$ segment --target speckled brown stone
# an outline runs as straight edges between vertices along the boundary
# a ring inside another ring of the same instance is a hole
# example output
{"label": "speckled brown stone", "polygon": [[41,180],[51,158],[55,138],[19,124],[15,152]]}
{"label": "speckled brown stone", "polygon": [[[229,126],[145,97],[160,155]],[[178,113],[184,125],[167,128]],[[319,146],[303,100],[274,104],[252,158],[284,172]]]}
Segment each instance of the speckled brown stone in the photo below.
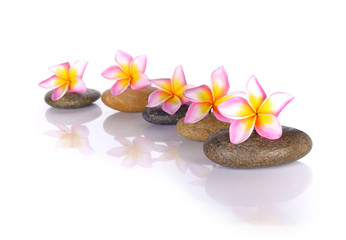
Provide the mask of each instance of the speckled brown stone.
{"label": "speckled brown stone", "polygon": [[213,161],[223,166],[235,168],[254,168],[275,166],[293,162],[303,157],[311,151],[312,147],[312,140],[307,134],[297,129],[288,127],[283,127],[283,133],[282,137],[276,140],[270,140],[260,136],[254,131],[247,141],[239,144],[234,144],[230,143],[228,129],[219,130],[210,135],[206,140],[203,147],[205,155]]}
{"label": "speckled brown stone", "polygon": [[200,141],[205,141],[206,138],[212,133],[217,130],[222,129],[228,129],[230,125],[227,123],[222,122],[216,119],[212,113],[210,113],[200,121],[199,122],[190,124],[191,123],[184,123],[184,118],[180,119],[177,124],[176,128],[179,134],[186,138],[193,140]]}
{"label": "speckled brown stone", "polygon": [[99,91],[92,89],[87,89],[87,93],[78,93],[66,92],[66,94],[61,98],[55,101],[52,100],[51,97],[54,90],[49,91],[45,96],[44,99],[47,104],[53,107],[57,108],[68,109],[72,109],[84,107],[89,105],[99,99],[101,95]]}
{"label": "speckled brown stone", "polygon": [[113,96],[110,91],[110,89],[102,93],[101,100],[102,100],[104,104],[113,109],[124,112],[142,112],[146,106],[148,102],[148,98],[151,93],[157,89],[153,87],[148,87],[136,90],[134,90],[129,87],[122,93],[119,95]]}

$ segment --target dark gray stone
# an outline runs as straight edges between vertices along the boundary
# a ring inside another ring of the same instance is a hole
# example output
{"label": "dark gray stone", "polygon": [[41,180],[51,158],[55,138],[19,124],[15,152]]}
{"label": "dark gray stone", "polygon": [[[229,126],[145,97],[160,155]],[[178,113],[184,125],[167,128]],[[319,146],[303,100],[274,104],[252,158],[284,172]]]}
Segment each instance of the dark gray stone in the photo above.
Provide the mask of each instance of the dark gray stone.
{"label": "dark gray stone", "polygon": [[178,111],[175,114],[171,115],[163,111],[160,106],[149,108],[147,107],[143,110],[142,115],[145,120],[149,122],[154,124],[169,125],[175,125],[181,118],[185,117],[185,115],[188,109],[189,105],[182,105]]}

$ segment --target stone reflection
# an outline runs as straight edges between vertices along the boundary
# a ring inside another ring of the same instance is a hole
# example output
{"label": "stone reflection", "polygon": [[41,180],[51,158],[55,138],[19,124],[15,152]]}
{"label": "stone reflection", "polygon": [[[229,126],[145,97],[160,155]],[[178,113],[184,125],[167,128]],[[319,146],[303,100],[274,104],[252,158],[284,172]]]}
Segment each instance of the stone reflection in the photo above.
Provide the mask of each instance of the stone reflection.
{"label": "stone reflection", "polygon": [[[293,223],[288,221],[285,214],[280,207],[280,205],[291,201],[299,196],[308,189],[312,181],[312,172],[310,168],[301,162],[296,162],[289,164],[276,167],[257,169],[248,169],[244,170],[238,169],[233,169],[222,167],[217,168],[207,177],[205,185],[205,189],[208,195],[216,201],[231,207],[233,214],[240,220],[253,224],[282,224]],[[303,208],[289,213],[296,216],[290,218],[293,220],[303,213]]]}
{"label": "stone reflection", "polygon": [[90,146],[89,139],[89,130],[87,126],[83,124],[94,120],[101,116],[102,112],[101,108],[95,104],[88,105],[90,106],[77,109],[64,109],[50,108],[47,110],[45,115],[48,122],[54,125],[56,129],[48,131],[44,134],[51,137],[57,138],[58,140],[55,147],[62,148],[72,148],[77,149],[80,153],[88,155],[94,153],[94,149]]}
{"label": "stone reflection", "polygon": [[141,113],[135,113],[117,112],[107,117],[103,124],[103,129],[104,127],[105,132],[112,136],[123,137],[133,137],[140,136],[143,134],[143,130],[150,125],[150,124],[143,119]]}
{"label": "stone reflection", "polygon": [[62,109],[54,108],[52,107],[47,110],[45,115],[48,122],[49,122],[55,125],[75,125],[84,124],[86,123],[94,120],[101,116],[102,112],[101,108],[97,105],[96,104],[92,104],[90,105],[82,108],[76,109]]}

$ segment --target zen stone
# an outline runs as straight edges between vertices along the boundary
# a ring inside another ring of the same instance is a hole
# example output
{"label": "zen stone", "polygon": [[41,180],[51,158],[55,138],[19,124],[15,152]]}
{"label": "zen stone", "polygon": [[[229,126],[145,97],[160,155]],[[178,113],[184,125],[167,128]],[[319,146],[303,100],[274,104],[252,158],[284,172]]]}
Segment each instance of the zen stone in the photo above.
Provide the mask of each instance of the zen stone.
{"label": "zen stone", "polygon": [[54,90],[49,91],[45,96],[44,101],[49,105],[56,108],[69,109],[81,108],[89,105],[99,99],[101,95],[99,91],[92,89],[87,89],[87,93],[82,93],[66,92],[66,94],[61,98],[55,101],[52,100],[51,97]]}
{"label": "zen stone", "polygon": [[297,129],[288,127],[283,127],[283,133],[282,137],[276,140],[270,140],[262,137],[254,131],[248,139],[242,143],[238,144],[232,144],[229,139],[229,133],[228,129],[219,130],[210,135],[205,141],[203,149],[207,157],[213,161],[223,166],[235,168],[255,168],[275,166],[293,162],[303,157],[311,151],[312,147],[312,139],[305,133]]}
{"label": "zen stone", "polygon": [[193,140],[200,141],[205,141],[205,140],[209,135],[217,130],[222,129],[228,129],[230,125],[229,123],[222,122],[216,119],[212,113],[209,113],[208,115],[198,122],[196,123],[184,123],[184,118],[180,119],[178,122],[176,127],[179,134],[186,138]]}
{"label": "zen stone", "polygon": [[178,111],[175,114],[171,115],[162,110],[162,107],[160,106],[150,108],[148,107],[143,110],[142,115],[145,120],[149,122],[154,124],[169,125],[175,125],[181,118],[185,117],[187,110],[189,105],[182,105]]}
{"label": "zen stone", "polygon": [[148,87],[136,90],[134,90],[129,87],[122,93],[116,96],[112,95],[110,89],[105,91],[102,95],[101,98],[104,104],[113,109],[124,112],[142,112],[148,103],[148,98],[151,93],[157,89],[153,87]]}

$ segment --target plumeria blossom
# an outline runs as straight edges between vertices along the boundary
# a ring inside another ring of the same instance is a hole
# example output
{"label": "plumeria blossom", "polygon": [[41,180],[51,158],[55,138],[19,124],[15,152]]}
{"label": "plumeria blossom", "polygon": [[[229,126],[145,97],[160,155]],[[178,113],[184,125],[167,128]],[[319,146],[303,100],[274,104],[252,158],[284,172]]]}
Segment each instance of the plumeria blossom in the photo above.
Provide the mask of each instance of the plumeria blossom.
{"label": "plumeria blossom", "polygon": [[147,77],[144,73],[146,68],[147,61],[147,57],[145,55],[141,55],[134,58],[132,58],[129,54],[122,51],[118,50],[115,56],[115,61],[119,66],[115,65],[108,68],[102,72],[102,76],[107,79],[114,80],[117,82],[111,87],[111,95],[118,95],[124,92],[127,88],[129,86],[134,90],[140,89],[151,85],[151,84]]}
{"label": "plumeria blossom", "polygon": [[64,96],[67,91],[73,92],[86,93],[87,89],[82,79],[85,69],[88,63],[87,61],[76,61],[71,68],[70,63],[66,62],[61,64],[50,67],[49,70],[56,74],[38,84],[42,87],[49,89],[55,89],[51,97],[54,102]]}
{"label": "plumeria blossom", "polygon": [[174,71],[172,79],[157,79],[150,81],[161,89],[155,91],[150,95],[148,99],[148,103],[147,107],[154,107],[162,104],[162,110],[171,115],[175,114],[178,111],[182,104],[188,103],[190,101],[182,94],[186,90],[192,86],[187,85],[184,73],[182,66],[178,66]]}
{"label": "plumeria blossom", "polygon": [[215,117],[219,120],[225,122],[230,122],[231,120],[220,114],[218,107],[221,103],[229,99],[238,94],[241,94],[241,92],[236,92],[228,94],[229,89],[228,76],[226,71],[224,67],[220,67],[214,71],[211,76],[211,83],[212,87],[211,89],[206,85],[202,85],[198,87],[187,89],[183,94],[185,97],[193,102],[189,107],[184,120],[185,123],[195,123],[199,121],[205,117],[210,111],[212,109]]}
{"label": "plumeria blossom", "polygon": [[247,83],[247,99],[239,96],[230,99],[220,104],[219,109],[220,113],[229,118],[234,120],[230,127],[229,132],[231,143],[236,144],[240,143],[249,138],[254,128],[260,136],[273,140],[282,137],[282,127],[277,118],[285,106],[295,98],[289,94],[281,92],[274,93],[267,98],[266,94],[255,76],[252,76]]}

